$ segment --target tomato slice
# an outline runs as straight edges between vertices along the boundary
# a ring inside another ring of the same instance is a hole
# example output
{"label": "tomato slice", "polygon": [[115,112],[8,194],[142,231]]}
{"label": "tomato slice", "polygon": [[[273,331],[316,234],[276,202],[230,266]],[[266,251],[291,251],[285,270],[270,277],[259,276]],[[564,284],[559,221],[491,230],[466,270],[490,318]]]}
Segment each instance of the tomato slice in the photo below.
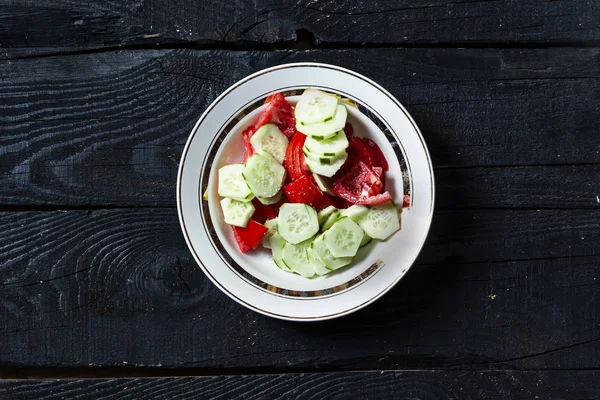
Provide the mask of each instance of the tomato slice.
{"label": "tomato slice", "polygon": [[372,139],[365,138],[363,140],[370,150],[373,157],[377,166],[381,167],[385,171],[389,171],[389,166],[387,161],[383,153],[378,145]]}
{"label": "tomato slice", "polygon": [[258,128],[268,123],[272,122],[288,137],[294,136],[295,130],[295,121],[293,109],[291,105],[281,93],[276,93],[269,96],[264,102],[269,104],[259,117],[255,126]]}
{"label": "tomato slice", "polygon": [[411,199],[410,195],[404,195],[403,198],[403,203],[402,207],[405,208],[409,207],[410,205]]}
{"label": "tomato slice", "polygon": [[386,191],[386,192],[382,193],[363,199],[355,204],[372,205],[383,203],[387,201],[392,200],[390,193]]}
{"label": "tomato slice", "polygon": [[307,136],[297,132],[291,139],[286,152],[286,156],[284,161],[284,165],[292,181],[294,181],[309,172],[308,168],[306,165],[304,155],[302,149]]}
{"label": "tomato slice", "polygon": [[354,130],[352,125],[350,123],[346,123],[344,129],[345,134],[348,140],[351,140],[354,134]]}
{"label": "tomato slice", "polygon": [[319,189],[310,175],[304,175],[284,187],[285,194],[290,202],[307,204],[313,207],[318,211],[333,204],[330,198]]}
{"label": "tomato slice", "polygon": [[242,163],[246,163],[250,157],[254,154],[254,150],[251,144],[250,139],[255,132],[255,130],[254,126],[250,126],[244,130],[242,134],[244,145],[245,152],[244,153],[244,157]]}
{"label": "tomato slice", "polygon": [[380,193],[383,184],[375,172],[361,160],[357,160],[352,166],[334,180],[332,187],[336,195],[354,204],[360,204],[369,198]]}
{"label": "tomato slice", "polygon": [[381,178],[381,177],[383,173],[383,168],[381,167],[372,167],[373,172],[379,177]]}
{"label": "tomato slice", "polygon": [[364,162],[368,167],[372,167],[377,165],[374,165],[374,161],[369,148],[363,140],[362,138],[356,137],[352,137],[349,144],[351,148],[355,151],[356,155],[360,161]]}
{"label": "tomato slice", "polygon": [[261,242],[263,237],[268,230],[265,226],[253,220],[250,220],[246,228],[243,228],[235,226],[232,227],[235,239],[242,253],[245,253],[251,249],[255,249]]}
{"label": "tomato slice", "polygon": [[264,224],[265,221],[277,217],[271,205],[265,205],[261,203],[258,199],[255,198],[251,201],[255,208],[255,210],[252,216],[252,219],[259,223]]}

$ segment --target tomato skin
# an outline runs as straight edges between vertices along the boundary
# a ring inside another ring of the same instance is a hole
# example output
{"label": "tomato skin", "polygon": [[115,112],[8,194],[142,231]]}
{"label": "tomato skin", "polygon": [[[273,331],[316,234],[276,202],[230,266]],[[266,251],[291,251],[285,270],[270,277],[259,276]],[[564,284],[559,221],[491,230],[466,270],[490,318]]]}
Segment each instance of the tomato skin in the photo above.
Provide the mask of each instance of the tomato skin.
{"label": "tomato skin", "polygon": [[386,192],[382,193],[369,197],[368,198],[359,200],[356,204],[369,205],[374,205],[386,202],[387,201],[392,200],[390,193],[386,191]]}
{"label": "tomato skin", "polygon": [[374,161],[369,148],[363,140],[364,139],[354,136],[350,141],[349,145],[355,152],[358,159],[363,162],[369,167],[375,166]]}
{"label": "tomato skin", "polygon": [[263,237],[268,230],[265,226],[251,219],[248,223],[247,227],[243,228],[235,226],[232,226],[234,236],[239,247],[243,254],[248,251],[257,247],[261,242]]}
{"label": "tomato skin", "polygon": [[346,123],[344,128],[344,132],[346,136],[349,141],[351,140],[354,134],[354,130],[352,125],[350,123]]}
{"label": "tomato skin", "polygon": [[255,132],[256,131],[254,126],[250,126],[244,130],[242,134],[244,145],[245,152],[244,153],[244,157],[242,163],[246,163],[250,157],[254,154],[254,150],[251,144],[250,139]]}
{"label": "tomato skin", "polygon": [[252,216],[252,219],[261,224],[268,220],[277,217],[271,205],[265,205],[260,202],[256,197],[251,201],[255,208],[255,210]]}
{"label": "tomato skin", "polygon": [[273,122],[288,138],[294,135],[295,131],[295,119],[293,109],[291,105],[281,93],[275,93],[267,97],[264,103],[268,103],[266,108],[259,117],[255,126],[258,128],[268,123]]}
{"label": "tomato skin", "polygon": [[407,194],[403,196],[403,202],[402,207],[405,208],[409,207],[411,202],[411,198],[410,195]]}
{"label": "tomato skin", "polygon": [[332,187],[336,195],[354,204],[361,204],[369,198],[380,193],[383,186],[382,182],[372,169],[361,160],[359,159],[334,180]]}
{"label": "tomato skin", "polygon": [[293,203],[300,203],[307,204],[313,207],[318,211],[333,204],[331,199],[318,188],[310,175],[304,175],[284,187],[284,191],[289,201]]}
{"label": "tomato skin", "polygon": [[292,181],[294,181],[303,176],[309,173],[308,167],[307,167],[302,149],[307,136],[297,132],[291,139],[286,152],[286,156],[284,161],[284,165]]}
{"label": "tomato skin", "polygon": [[389,167],[388,163],[383,153],[378,145],[373,140],[366,138],[363,139],[370,150],[374,160],[377,166],[383,168],[384,171],[388,171]]}

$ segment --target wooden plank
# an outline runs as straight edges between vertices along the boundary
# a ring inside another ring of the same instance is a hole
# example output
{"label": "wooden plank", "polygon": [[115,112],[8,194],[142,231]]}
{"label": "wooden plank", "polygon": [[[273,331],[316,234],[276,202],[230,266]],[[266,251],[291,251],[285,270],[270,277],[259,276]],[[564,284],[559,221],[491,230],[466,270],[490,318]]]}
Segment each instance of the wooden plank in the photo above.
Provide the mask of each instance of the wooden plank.
{"label": "wooden plank", "polygon": [[473,372],[419,371],[383,371],[310,374],[249,375],[207,377],[103,379],[0,381],[0,392],[5,400],[50,399],[84,399],[92,397],[99,400],[116,398],[125,399],[154,399],[175,398],[198,399],[235,399],[264,398],[299,399],[332,398],[339,399],[362,398],[393,399],[454,399],[458,398],[490,400],[495,399],[591,399],[600,397],[600,374],[596,371],[495,371]]}
{"label": "wooden plank", "polygon": [[597,270],[600,260],[600,210],[448,211],[436,213],[430,239],[416,265],[394,289],[374,305],[348,317],[328,322],[300,325],[264,317],[239,306],[210,283],[192,259],[180,234],[175,210],[169,209],[0,213],[0,377],[18,373],[20,367],[105,367],[122,366],[195,368],[203,372],[237,368],[247,372],[318,369],[527,368],[597,368],[600,357],[599,296]]}
{"label": "wooden plank", "polygon": [[[600,50],[591,49],[507,50],[483,49],[365,49],[298,52],[160,51],[144,51],[53,57],[31,60],[3,60],[0,64],[4,80],[0,81],[0,130],[0,205],[116,206],[173,206],[177,167],[183,146],[197,118],[214,98],[232,83],[261,68],[292,61],[319,61],[337,64],[359,71],[381,83],[406,105],[423,131],[433,158],[443,208],[462,207],[526,207],[530,208],[597,207],[600,136],[596,135],[600,112],[594,100],[600,98]],[[491,168],[472,170],[465,167],[490,167],[510,165],[511,169]],[[535,193],[527,190],[533,184],[540,190]]]}
{"label": "wooden plank", "polygon": [[237,0],[232,2],[175,0],[167,3],[156,1],[136,2],[132,1],[109,3],[97,0],[81,4],[64,0],[54,0],[41,3],[23,0],[0,3],[0,44],[4,47],[42,47],[71,46],[94,48],[135,44],[178,43],[207,44],[240,43],[279,44],[296,40],[296,30],[303,29],[311,33],[315,42],[341,45],[371,43],[385,44],[496,43],[552,43],[598,41],[600,37],[600,5],[595,0],[565,0],[558,2],[543,2],[532,0],[513,2],[509,0],[492,1],[411,0],[366,2],[355,0],[340,2],[321,0]]}

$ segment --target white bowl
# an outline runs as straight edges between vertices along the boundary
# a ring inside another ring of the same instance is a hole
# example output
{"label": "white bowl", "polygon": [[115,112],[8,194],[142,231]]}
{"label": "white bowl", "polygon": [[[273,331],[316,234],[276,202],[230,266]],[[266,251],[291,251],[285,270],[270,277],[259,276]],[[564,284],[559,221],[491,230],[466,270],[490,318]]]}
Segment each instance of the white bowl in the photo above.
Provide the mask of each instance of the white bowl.
{"label": "white bowl", "polygon": [[[187,243],[197,262],[210,279],[229,296],[241,304],[262,314],[286,320],[313,321],[334,318],[356,311],[380,297],[402,278],[416,258],[425,241],[431,223],[434,201],[434,185],[431,161],[421,133],[408,113],[396,99],[379,85],[357,73],[333,65],[310,63],[284,64],[260,71],[236,83],[215,100],[200,118],[189,137],[182,156],[177,185],[177,203],[181,226]],[[348,121],[353,125],[355,135],[372,139],[380,146],[390,165],[385,184],[397,204],[401,204],[404,194],[410,195],[411,205],[402,211],[402,229],[386,241],[373,243],[361,249],[351,265],[325,276],[309,279],[280,270],[275,265],[269,252],[261,250],[243,254],[239,251],[230,227],[224,223],[217,192],[216,177],[218,168],[224,165],[241,162],[244,150],[241,132],[252,123],[264,108],[264,98],[275,92],[281,92],[294,104],[304,88],[319,88],[355,100],[361,111],[349,107]],[[208,188],[209,202],[202,201],[202,195]]]}

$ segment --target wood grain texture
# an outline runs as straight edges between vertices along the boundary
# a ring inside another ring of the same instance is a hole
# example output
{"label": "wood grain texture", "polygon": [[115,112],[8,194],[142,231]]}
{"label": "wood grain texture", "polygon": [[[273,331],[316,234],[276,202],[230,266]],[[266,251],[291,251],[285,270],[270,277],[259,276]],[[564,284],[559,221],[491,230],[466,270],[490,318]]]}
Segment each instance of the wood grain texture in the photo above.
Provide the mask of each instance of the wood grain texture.
{"label": "wood grain texture", "polygon": [[[268,398],[304,400],[325,398],[338,400],[347,399],[441,400],[458,399],[498,400],[511,399],[592,399],[600,397],[600,374],[596,371],[545,371],[537,372],[503,371],[468,372],[414,371],[392,372],[388,370],[367,372],[343,372],[339,373],[233,376],[135,379],[0,381],[0,392],[6,400],[86,399],[92,397],[97,400],[114,399],[197,399],[251,399]],[[576,382],[587,382],[583,386]]]}
{"label": "wood grain texture", "polygon": [[323,0],[239,0],[224,2],[214,0],[198,2],[178,0],[168,2],[157,0],[140,1],[130,0],[118,2],[91,1],[84,4],[66,0],[51,0],[42,3],[30,0],[10,1],[0,1],[0,44],[4,47],[59,47],[72,46],[90,48],[136,44],[175,43],[256,43],[273,44],[295,41],[297,30],[304,29],[312,33],[316,43],[350,44],[374,43],[383,44],[427,43],[538,43],[599,41],[600,37],[600,5],[595,0],[569,0],[545,2],[535,0],[463,1],[440,0],[402,1],[381,0],[365,2],[356,0],[335,2]]}
{"label": "wood grain texture", "polygon": [[373,306],[342,319],[314,324],[296,324],[272,319],[249,311],[228,298],[209,282],[192,259],[179,232],[176,212],[171,209],[116,210],[98,211],[0,213],[0,376],[12,376],[25,367],[109,367],[120,366],[195,368],[199,371],[222,371],[233,367],[246,373],[313,369],[532,368],[554,369],[599,368],[600,350],[600,321],[598,266],[600,262],[600,210],[513,210],[445,211],[436,213],[430,239],[415,266],[395,288]]}
{"label": "wood grain texture", "polygon": [[[411,112],[423,132],[433,158],[442,208],[598,208],[598,169],[600,165],[600,136],[596,135],[600,119],[600,109],[591,99],[600,98],[600,52],[596,49],[507,50],[488,49],[355,49],[299,52],[162,51],[111,52],[21,60],[1,60],[2,79],[0,87],[0,205],[45,205],[94,207],[113,206],[174,206],[176,173],[183,146],[197,118],[216,96],[236,81],[257,70],[284,62],[321,61],[348,67],[373,78],[393,93]],[[528,190],[531,185],[538,187],[535,192]]]}

